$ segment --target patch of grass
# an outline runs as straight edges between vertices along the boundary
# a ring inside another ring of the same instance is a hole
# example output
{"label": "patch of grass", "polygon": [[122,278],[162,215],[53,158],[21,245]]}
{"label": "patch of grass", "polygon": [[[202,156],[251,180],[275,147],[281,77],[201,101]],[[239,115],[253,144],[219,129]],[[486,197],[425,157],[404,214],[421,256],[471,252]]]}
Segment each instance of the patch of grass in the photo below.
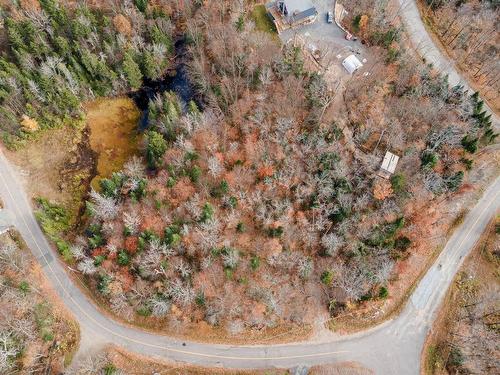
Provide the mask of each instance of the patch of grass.
{"label": "patch of grass", "polygon": [[117,371],[116,365],[115,367],[113,363],[107,363],[103,370],[104,374],[105,375],[112,375],[116,374],[118,370]]}
{"label": "patch of grass", "polygon": [[245,224],[243,222],[239,222],[236,227],[236,231],[239,233],[241,233],[245,232]]}
{"label": "patch of grass", "polygon": [[404,192],[406,187],[406,179],[404,175],[402,174],[396,174],[392,176],[390,180],[393,191],[397,194]]}
{"label": "patch of grass", "polygon": [[486,229],[483,235],[484,238],[480,240],[481,255],[485,261],[489,263],[492,267],[492,271],[497,278],[500,279],[500,253],[496,251],[497,247],[495,246],[497,237],[499,233],[500,229],[500,214],[493,219],[489,225],[488,229]]}
{"label": "patch of grass", "polygon": [[442,369],[443,367],[443,360],[441,351],[438,346],[434,345],[430,345],[428,348],[427,358],[426,365],[426,374],[434,374],[438,369]]}
{"label": "patch of grass", "polygon": [[382,299],[388,298],[389,294],[387,287],[383,286],[382,286],[379,291],[378,297]]}
{"label": "patch of grass", "polygon": [[321,282],[327,286],[329,286],[332,284],[334,276],[333,272],[329,270],[325,270],[321,275],[320,280],[321,278]]}
{"label": "patch of grass", "polygon": [[22,281],[19,285],[19,290],[26,296],[30,291],[30,286],[28,282],[26,281]]}
{"label": "patch of grass", "polygon": [[250,261],[250,265],[252,270],[255,271],[259,268],[260,264],[260,259],[257,255],[253,255]]}
{"label": "patch of grass", "polygon": [[39,131],[26,145],[15,152],[7,152],[7,157],[31,176],[36,176],[36,180],[32,180],[28,187],[28,194],[32,197],[44,197],[51,201],[61,202],[72,217],[77,217],[82,206],[83,196],[87,191],[92,163],[92,155],[86,152],[86,143],[84,136],[85,120],[76,120],[64,127],[60,126]]}
{"label": "patch of grass", "polygon": [[264,5],[256,5],[251,13],[251,18],[255,23],[257,31],[258,30],[266,32],[273,34],[278,34],[275,26],[271,19],[268,15],[266,9]]}
{"label": "patch of grass", "polygon": [[64,207],[58,205],[50,202],[44,198],[38,198],[37,202],[41,208],[35,213],[42,226],[46,232],[49,236],[49,237],[69,229],[70,223],[70,218],[66,211]]}
{"label": "patch of grass", "polygon": [[137,311],[136,311],[139,316],[147,317],[151,316],[152,313],[151,309],[147,306],[142,306],[138,308]]}
{"label": "patch of grass", "polygon": [[461,210],[458,214],[453,220],[448,230],[446,235],[449,236],[450,236],[457,227],[462,224],[465,219],[465,217],[468,212],[467,208],[463,210]]}
{"label": "patch of grass", "polygon": [[35,305],[34,309],[35,319],[36,324],[41,337],[46,342],[54,340],[54,335],[52,327],[54,322],[52,314],[52,309],[50,305],[46,302]]}

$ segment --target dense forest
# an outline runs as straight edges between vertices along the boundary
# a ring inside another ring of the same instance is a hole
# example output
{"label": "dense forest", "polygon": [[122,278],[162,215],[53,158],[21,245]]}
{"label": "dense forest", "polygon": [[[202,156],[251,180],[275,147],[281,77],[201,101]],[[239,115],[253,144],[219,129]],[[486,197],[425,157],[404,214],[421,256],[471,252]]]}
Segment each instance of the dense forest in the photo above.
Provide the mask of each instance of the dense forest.
{"label": "dense forest", "polygon": [[[58,246],[68,260],[75,262],[99,297],[109,302],[110,308],[125,320],[148,319],[179,329],[204,320],[235,335],[246,329],[261,329],[286,324],[311,323],[319,312],[329,311],[334,317],[368,300],[383,301],[389,294],[396,263],[409,257],[413,249],[423,246],[422,235],[434,223],[425,214],[440,196],[447,198],[458,192],[472,163],[471,154],[494,139],[490,121],[477,95],[468,98],[459,87],[449,88],[448,81],[397,48],[397,31],[383,31],[379,45],[387,56],[366,81],[358,81],[345,91],[346,115],[340,115],[330,105],[334,94],[320,75],[305,68],[303,51],[291,44],[281,48],[269,34],[256,30],[238,3],[206,4],[189,9],[195,11],[187,26],[186,37],[191,57],[190,74],[207,107],[201,110],[193,103],[182,103],[176,93],[166,92],[150,101],[144,160],[132,158],[121,171],[101,181],[99,190],[90,192],[85,230],[68,244],[65,240]],[[377,176],[380,158],[386,148],[403,155],[399,172],[388,181]],[[41,223],[50,224],[56,208],[45,202]]]}
{"label": "dense forest", "polygon": [[[16,146],[43,129],[78,122],[83,116],[81,103],[95,97],[120,95],[139,88],[145,80],[160,79],[171,67],[176,33],[181,33],[188,48],[190,77],[204,106],[183,102],[175,92],[158,93],[149,103],[143,155],[135,157],[89,192],[83,217],[74,228],[65,208],[42,198],[38,200],[37,218],[66,261],[75,266],[97,297],[121,318],[179,331],[197,324],[221,327],[232,336],[244,331],[314,323],[318,316],[339,317],[371,302],[382,306],[391,296],[393,283],[405,277],[403,263],[428,246],[427,235],[440,219],[439,202],[460,196],[466,189],[476,150],[496,140],[490,120],[477,93],[470,96],[404,50],[401,40],[402,29],[388,20],[382,2],[359,1],[350,10],[352,25],[379,58],[365,78],[351,81],[345,91],[334,91],[322,74],[307,67],[305,51],[293,44],[281,45],[274,34],[258,30],[250,15],[252,5],[239,1],[177,2],[174,10],[145,1],[112,3],[109,9],[88,7],[83,3],[67,8],[52,0],[41,0],[38,6],[11,9],[3,14],[7,47],[1,60],[2,132],[5,143]],[[397,173],[387,180],[377,174],[386,149],[401,155]],[[182,31],[175,25],[182,19]]]}
{"label": "dense forest", "polygon": [[160,7],[148,12],[145,2],[123,2],[112,11],[106,12],[101,8],[89,8],[85,2],[79,2],[73,9],[54,0],[42,0],[24,8],[14,8],[3,13],[4,50],[0,62],[0,130],[5,143],[12,146],[41,129],[53,127],[63,124],[73,124],[83,117],[81,102],[100,96],[119,95],[140,87],[144,78],[155,80],[164,75],[173,53],[173,24]]}

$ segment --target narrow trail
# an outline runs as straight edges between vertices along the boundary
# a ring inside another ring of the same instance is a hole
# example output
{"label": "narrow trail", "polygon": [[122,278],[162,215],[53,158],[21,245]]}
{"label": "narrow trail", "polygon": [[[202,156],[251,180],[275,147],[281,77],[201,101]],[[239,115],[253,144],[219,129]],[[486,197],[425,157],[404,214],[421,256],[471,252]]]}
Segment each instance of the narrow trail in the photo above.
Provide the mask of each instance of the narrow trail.
{"label": "narrow trail", "polygon": [[[288,367],[350,361],[356,361],[380,374],[420,374],[420,357],[426,336],[449,286],[464,259],[473,248],[490,220],[500,209],[500,178],[496,178],[485,191],[482,197],[466,216],[463,223],[457,228],[433,266],[428,271],[418,285],[400,315],[368,330],[323,342],[305,342],[277,345],[221,345],[184,341],[166,336],[142,331],[122,324],[102,314],[72,281],[68,274],[68,267],[61,262],[47,241],[35,219],[30,203],[17,175],[0,150],[0,197],[5,205],[2,217],[8,218],[20,233],[57,293],[79,323],[82,335],[86,342],[114,344],[132,352],[168,360],[184,362],[202,366],[232,368],[257,368]],[[429,61],[440,63],[441,59],[432,48],[427,47],[423,53]],[[406,7],[401,15],[409,22],[413,22],[414,12],[413,7]],[[410,33],[424,33],[430,39],[425,30],[414,25]],[[452,66],[444,62],[439,68],[453,72]],[[451,84],[461,77],[449,73]],[[414,37],[417,46],[426,37]],[[421,23],[417,10],[417,21]],[[402,1],[414,5],[414,2]]]}

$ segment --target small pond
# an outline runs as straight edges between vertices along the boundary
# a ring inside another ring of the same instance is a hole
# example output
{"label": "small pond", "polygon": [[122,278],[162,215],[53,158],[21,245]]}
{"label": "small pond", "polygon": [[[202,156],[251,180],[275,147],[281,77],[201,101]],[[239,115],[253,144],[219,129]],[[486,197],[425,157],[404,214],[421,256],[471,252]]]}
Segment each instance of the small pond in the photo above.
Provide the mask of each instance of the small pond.
{"label": "small pond", "polygon": [[171,91],[176,93],[179,97],[182,105],[185,107],[190,100],[196,100],[195,95],[195,91],[192,84],[189,79],[187,69],[187,49],[184,39],[179,39],[175,44],[175,75],[168,74],[164,77],[158,80],[153,80],[145,79],[141,88],[129,95],[134,101],[137,106],[142,113],[139,122],[139,130],[145,130],[148,126],[148,109],[149,101],[155,98],[155,96],[166,91]]}

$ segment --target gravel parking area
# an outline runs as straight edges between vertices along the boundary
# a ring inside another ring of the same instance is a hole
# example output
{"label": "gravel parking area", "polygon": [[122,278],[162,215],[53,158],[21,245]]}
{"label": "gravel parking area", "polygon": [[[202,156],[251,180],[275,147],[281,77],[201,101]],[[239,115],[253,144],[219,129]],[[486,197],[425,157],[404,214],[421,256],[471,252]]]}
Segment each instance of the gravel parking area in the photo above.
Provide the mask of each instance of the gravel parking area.
{"label": "gravel parking area", "polygon": [[325,76],[329,77],[328,81],[339,79],[343,80],[351,77],[344,69],[341,64],[346,57],[351,54],[355,54],[361,62],[365,59],[369,60],[366,48],[358,41],[350,41],[345,39],[345,32],[334,23],[327,23],[327,13],[334,10],[335,0],[311,0],[318,12],[317,20],[314,23],[286,30],[281,33],[280,38],[284,44],[296,37],[300,37],[304,42],[307,49],[311,52],[319,49],[321,57],[321,64],[325,71]]}

